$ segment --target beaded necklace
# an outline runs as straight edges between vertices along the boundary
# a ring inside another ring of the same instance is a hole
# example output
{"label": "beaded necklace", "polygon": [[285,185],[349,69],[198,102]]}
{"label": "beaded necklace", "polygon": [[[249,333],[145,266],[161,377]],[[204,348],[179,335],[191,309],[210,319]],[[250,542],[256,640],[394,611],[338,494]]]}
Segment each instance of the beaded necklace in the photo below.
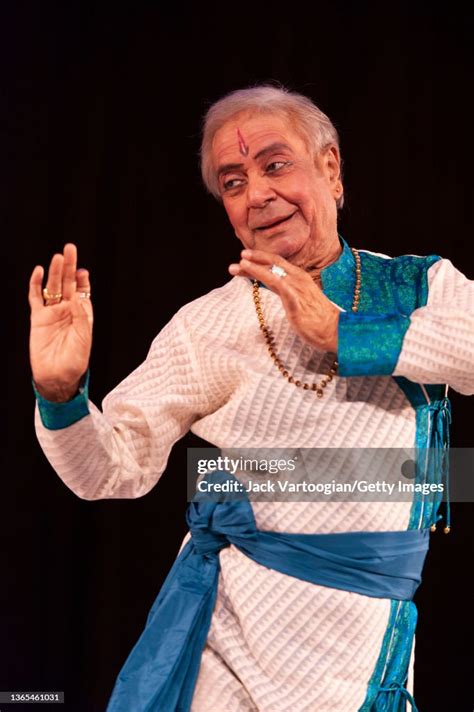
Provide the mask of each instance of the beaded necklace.
{"label": "beaded necklace", "polygon": [[[259,284],[257,280],[253,280],[253,299],[255,306],[260,328],[264,336],[270,356],[278,369],[286,379],[297,387],[301,387],[305,390],[313,390],[318,398],[323,397],[325,386],[331,381],[336,374],[338,365],[337,359],[335,359],[328,373],[318,383],[311,383],[303,382],[294,378],[290,373],[277,354],[274,348],[275,340],[269,328],[265,323],[260,298]],[[350,248],[354,257],[356,270],[356,279],[352,307],[352,312],[357,312],[359,306],[361,281],[361,269],[359,252],[354,248]]]}

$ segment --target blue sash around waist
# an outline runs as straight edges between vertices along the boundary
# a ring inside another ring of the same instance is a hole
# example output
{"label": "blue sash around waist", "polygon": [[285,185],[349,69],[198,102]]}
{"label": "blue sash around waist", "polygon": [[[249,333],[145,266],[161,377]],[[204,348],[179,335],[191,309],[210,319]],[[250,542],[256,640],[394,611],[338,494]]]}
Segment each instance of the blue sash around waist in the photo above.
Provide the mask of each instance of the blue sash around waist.
{"label": "blue sash around waist", "polygon": [[[352,532],[332,534],[300,534],[257,530],[250,501],[240,499],[236,501],[219,495],[225,501],[210,501],[207,493],[204,501],[199,501],[199,495],[189,504],[186,516],[191,536],[174,563],[149,613],[144,631],[129,655],[117,679],[106,712],[189,712],[205,644],[215,604],[220,566],[218,554],[221,549],[233,545],[258,564],[311,583],[379,598],[411,600],[421,580],[421,574],[429,543],[429,529],[381,532]],[[234,479],[231,474],[216,471],[212,476],[213,482]]]}

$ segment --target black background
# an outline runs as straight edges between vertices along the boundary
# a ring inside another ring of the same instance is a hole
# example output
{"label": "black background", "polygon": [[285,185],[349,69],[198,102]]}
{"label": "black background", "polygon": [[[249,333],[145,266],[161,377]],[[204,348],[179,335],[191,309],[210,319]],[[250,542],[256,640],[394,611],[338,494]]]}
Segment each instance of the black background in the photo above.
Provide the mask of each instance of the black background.
{"label": "black background", "polygon": [[[200,118],[210,103],[229,90],[272,79],[310,96],[333,119],[340,133],[345,169],[346,205],[340,216],[340,231],[352,246],[390,254],[442,254],[473,279],[473,112],[471,107],[474,16],[454,5],[313,3],[305,5],[195,3],[160,6],[156,3],[5,2],[0,10],[3,294],[6,412],[1,518],[1,690],[65,690],[67,711],[102,712],[118,673],[142,629],[148,612],[184,536],[186,446],[201,443],[191,434],[177,444],[158,486],[140,500],[83,501],[70,492],[50,467],[37,443],[33,426],[34,403],[28,359],[28,279],[35,264],[44,264],[70,240],[78,245],[79,263],[91,271],[95,316],[90,395],[95,404],[145,358],[152,339],[180,306],[228,280],[227,265],[238,257],[239,245],[220,206],[201,187],[198,160]],[[448,536],[435,533],[417,600],[418,610],[415,693],[420,712],[443,710],[470,712],[474,707],[472,687],[472,505],[453,505],[453,532]],[[453,446],[472,446],[472,403],[453,392]]]}

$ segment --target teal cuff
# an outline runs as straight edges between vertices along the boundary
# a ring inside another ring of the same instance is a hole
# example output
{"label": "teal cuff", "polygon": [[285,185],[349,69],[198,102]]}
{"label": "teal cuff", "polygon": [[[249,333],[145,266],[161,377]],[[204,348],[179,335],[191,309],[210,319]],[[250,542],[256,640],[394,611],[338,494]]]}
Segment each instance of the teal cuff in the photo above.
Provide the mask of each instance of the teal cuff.
{"label": "teal cuff", "polygon": [[340,313],[338,331],[338,375],[343,376],[366,376],[391,375],[395,369],[402,347],[404,336],[410,324],[410,317],[400,314],[361,314],[348,311]]}
{"label": "teal cuff", "polygon": [[81,379],[79,386],[77,395],[69,401],[57,403],[49,401],[41,396],[32,379],[32,383],[36,398],[42,423],[46,429],[57,430],[65,428],[78,421],[90,413],[88,405],[88,390],[90,373],[88,369]]}

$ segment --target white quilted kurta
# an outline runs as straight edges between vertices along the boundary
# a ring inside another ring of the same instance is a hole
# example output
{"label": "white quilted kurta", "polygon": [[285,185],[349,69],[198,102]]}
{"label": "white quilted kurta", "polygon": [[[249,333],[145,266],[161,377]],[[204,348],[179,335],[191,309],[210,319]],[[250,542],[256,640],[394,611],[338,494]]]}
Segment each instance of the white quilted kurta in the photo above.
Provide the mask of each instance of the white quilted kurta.
{"label": "white quilted kurta", "polygon": [[[171,446],[189,429],[218,448],[259,447],[412,447],[415,439],[415,412],[392,376],[337,378],[329,384],[322,399],[285,381],[269,357],[258,327],[250,281],[235,276],[225,285],[183,307],[153,341],[147,359],[103,400],[102,412],[90,401],[90,415],[61,430],[46,430],[36,409],[35,425],[39,441],[54,470],[79,497],[90,500],[106,498],[136,498],[147,493],[155,485],[166,465]],[[232,545],[219,553],[221,568],[217,599],[194,697],[192,712],[356,712],[365,699],[367,686],[379,654],[390,611],[390,601],[314,585],[256,564]],[[429,304],[413,313],[395,373],[422,383],[447,383],[466,395],[474,390],[474,286],[445,259],[429,268]],[[351,502],[253,502],[258,529],[310,533],[354,531],[404,530],[408,527],[411,503]],[[273,328],[279,353],[298,379],[317,381],[331,364],[331,355],[315,352],[289,329],[279,297],[268,290],[260,290],[267,323]]]}

